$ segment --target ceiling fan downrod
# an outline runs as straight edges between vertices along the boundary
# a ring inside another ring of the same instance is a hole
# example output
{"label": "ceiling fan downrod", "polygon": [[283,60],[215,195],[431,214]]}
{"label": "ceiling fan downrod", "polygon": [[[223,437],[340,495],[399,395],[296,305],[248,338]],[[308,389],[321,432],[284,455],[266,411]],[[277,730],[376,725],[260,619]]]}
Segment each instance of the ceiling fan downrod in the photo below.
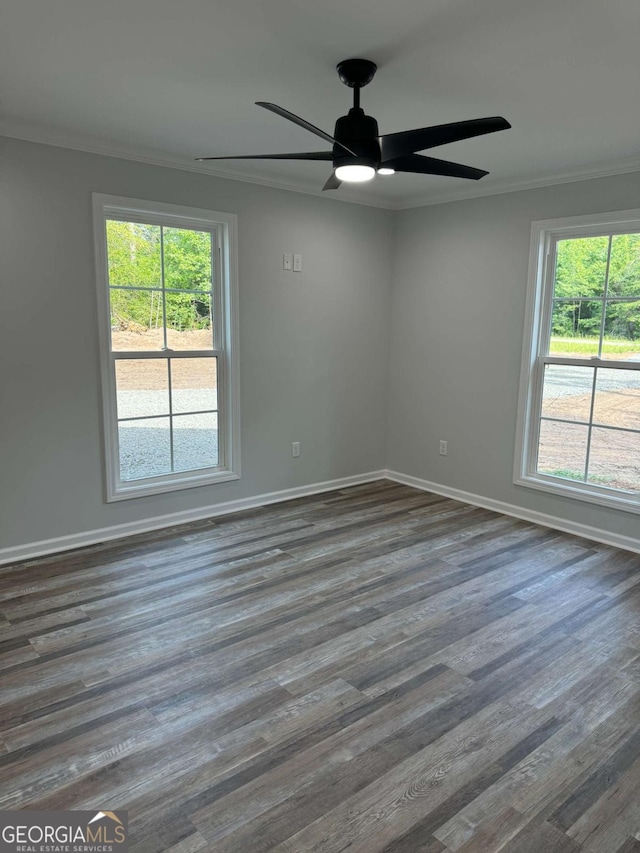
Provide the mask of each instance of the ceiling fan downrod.
{"label": "ceiling fan downrod", "polygon": [[353,109],[360,109],[360,89],[372,81],[377,69],[377,64],[369,60],[356,58],[341,61],[336,67],[340,80],[347,86],[354,89],[353,100]]}

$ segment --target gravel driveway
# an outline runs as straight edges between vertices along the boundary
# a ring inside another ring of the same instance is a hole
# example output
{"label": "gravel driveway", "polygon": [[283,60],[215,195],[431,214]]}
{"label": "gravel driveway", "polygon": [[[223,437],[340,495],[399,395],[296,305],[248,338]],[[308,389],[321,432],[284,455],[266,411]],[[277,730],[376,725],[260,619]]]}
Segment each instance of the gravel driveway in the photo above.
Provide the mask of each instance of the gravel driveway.
{"label": "gravel driveway", "polygon": [[[584,368],[570,365],[552,365],[553,369],[546,369],[545,374],[545,397],[547,392],[552,393],[554,397],[570,396],[584,393],[587,388],[590,393],[593,376],[592,372]],[[623,391],[629,389],[640,389],[640,371],[622,371],[614,369],[598,368],[597,389],[604,391]]]}
{"label": "gravel driveway", "polygon": [[[119,425],[119,438],[121,473],[123,481],[171,473],[171,443],[168,410],[168,394],[161,390],[145,390],[141,391],[119,391],[118,396],[118,413],[120,418],[146,418],[142,420],[123,421]],[[218,434],[217,413],[201,409],[214,409],[216,405],[216,395],[209,389],[173,390],[173,470],[177,472],[213,466],[218,463]],[[188,414],[198,410],[200,414]]]}

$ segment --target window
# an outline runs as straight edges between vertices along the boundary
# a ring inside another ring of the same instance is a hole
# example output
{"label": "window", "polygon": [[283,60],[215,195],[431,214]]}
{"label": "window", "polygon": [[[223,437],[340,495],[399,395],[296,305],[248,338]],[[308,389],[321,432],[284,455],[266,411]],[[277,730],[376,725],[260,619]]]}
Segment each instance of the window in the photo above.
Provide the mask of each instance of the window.
{"label": "window", "polygon": [[94,194],[94,216],[102,372],[107,500],[112,501],[239,478],[239,433],[237,351],[235,215]]}
{"label": "window", "polygon": [[533,223],[526,329],[524,346],[515,476],[515,483],[640,513],[640,211]]}

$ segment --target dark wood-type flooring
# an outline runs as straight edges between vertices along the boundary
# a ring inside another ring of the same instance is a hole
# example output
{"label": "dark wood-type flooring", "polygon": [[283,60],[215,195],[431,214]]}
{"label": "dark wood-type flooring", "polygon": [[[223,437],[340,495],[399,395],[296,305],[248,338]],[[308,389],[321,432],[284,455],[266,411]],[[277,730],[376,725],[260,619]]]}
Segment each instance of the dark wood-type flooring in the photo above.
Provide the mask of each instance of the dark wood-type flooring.
{"label": "dark wood-type flooring", "polygon": [[640,557],[384,480],[0,570],[0,809],[129,809],[131,850],[232,853],[324,851],[328,853],[530,853],[639,853],[640,843]]}

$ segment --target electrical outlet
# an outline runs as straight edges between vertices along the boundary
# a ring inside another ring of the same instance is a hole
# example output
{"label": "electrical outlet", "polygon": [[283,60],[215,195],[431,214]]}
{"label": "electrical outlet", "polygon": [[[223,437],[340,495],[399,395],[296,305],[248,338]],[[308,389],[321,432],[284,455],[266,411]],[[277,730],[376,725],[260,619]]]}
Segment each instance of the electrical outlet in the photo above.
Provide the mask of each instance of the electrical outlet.
{"label": "electrical outlet", "polygon": [[302,254],[297,254],[297,253],[293,255],[293,271],[302,272]]}
{"label": "electrical outlet", "polygon": [[448,442],[445,440],[440,440],[439,445],[439,454],[443,456],[447,456],[448,452]]}
{"label": "electrical outlet", "polygon": [[296,458],[300,457],[301,449],[300,442],[296,441],[297,442],[292,442],[292,458]]}
{"label": "electrical outlet", "polygon": [[292,253],[283,253],[283,269],[290,271],[292,270]]}

